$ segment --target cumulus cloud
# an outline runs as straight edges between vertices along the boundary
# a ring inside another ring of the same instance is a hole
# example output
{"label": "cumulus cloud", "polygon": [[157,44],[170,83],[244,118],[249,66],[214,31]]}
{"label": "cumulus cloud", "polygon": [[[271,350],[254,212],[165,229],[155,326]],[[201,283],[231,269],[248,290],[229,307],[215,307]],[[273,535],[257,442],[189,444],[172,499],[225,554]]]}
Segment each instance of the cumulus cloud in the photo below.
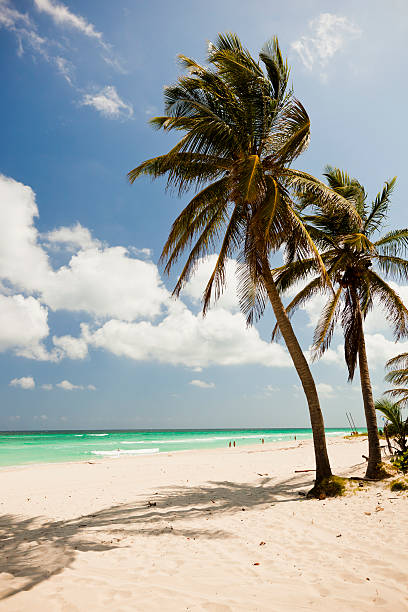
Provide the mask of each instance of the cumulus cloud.
{"label": "cumulus cloud", "polygon": [[147,321],[132,323],[112,319],[93,331],[87,324],[82,326],[83,337],[90,346],[107,350],[118,356],[125,356],[138,361],[154,361],[176,365],[182,365],[193,368],[214,365],[227,365],[260,364],[272,367],[289,367],[291,362],[287,352],[279,345],[263,341],[255,328],[246,328],[244,317],[239,313],[234,314],[224,310],[210,311],[204,319],[199,315],[195,315],[183,304],[179,302],[171,307],[167,315],[157,324]]}
{"label": "cumulus cloud", "polygon": [[61,227],[53,230],[45,234],[44,237],[49,246],[55,246],[57,247],[64,246],[71,250],[92,248],[101,246],[101,242],[98,240],[93,238],[91,233],[88,228],[83,227],[80,223],[77,223],[71,227]]}
{"label": "cumulus cloud", "polygon": [[133,109],[132,105],[125,102],[119,96],[115,87],[111,85],[105,87],[99,91],[86,93],[82,98],[81,105],[93,107],[96,110],[103,116],[112,119],[129,118],[133,116]]}
{"label": "cumulus cloud", "polygon": [[42,384],[41,387],[41,389],[48,391],[52,390],[53,389],[53,385],[51,384]]}
{"label": "cumulus cloud", "polygon": [[304,65],[308,70],[312,70],[316,66],[321,68],[325,66],[334,55],[343,48],[348,41],[354,38],[360,37],[362,33],[361,29],[345,17],[329,13],[323,13],[309,22],[310,35],[306,35],[293,42],[291,46],[299,55]]}
{"label": "cumulus cloud", "polygon": [[317,391],[320,397],[325,398],[332,398],[334,394],[334,390],[332,386],[330,384],[324,383],[320,383],[316,385]]}
{"label": "cumulus cloud", "polygon": [[[207,283],[214,269],[217,259],[217,254],[208,257],[200,261],[195,272],[183,290],[183,296],[188,296],[196,305],[201,304],[203,293]],[[225,285],[224,290],[220,297],[216,302],[212,301],[211,308],[224,309],[235,312],[239,311],[239,303],[237,295],[236,260],[228,259],[225,268]]]}
{"label": "cumulus cloud", "polygon": [[97,388],[93,385],[86,385],[88,386],[80,385],[76,385],[67,380],[64,380],[59,383],[56,384],[56,387],[67,391],[80,390],[92,390],[93,392]]}
{"label": "cumulus cloud", "polygon": [[84,359],[88,354],[88,347],[86,342],[81,338],[75,338],[68,335],[58,337],[54,336],[53,341],[54,346],[61,351],[59,354],[70,359]]}
{"label": "cumulus cloud", "polygon": [[23,356],[36,359],[48,359],[52,358],[47,352],[42,342],[49,334],[49,329],[47,321],[48,313],[47,309],[41,305],[39,301],[31,296],[26,298],[22,295],[17,295],[5,296],[0,294],[0,319],[2,323],[0,327],[0,352],[13,348],[17,355]]}
{"label": "cumulus cloud", "polygon": [[[234,365],[259,364],[268,367],[290,367],[292,362],[283,346],[263,340],[256,328],[246,328],[244,317],[239,311],[236,295],[235,262],[229,260],[226,271],[227,290],[204,319],[199,311],[202,289],[214,266],[215,255],[204,261],[185,288],[184,296],[193,302],[193,310],[181,300],[174,301],[165,287],[154,262],[140,257],[151,253],[138,254],[134,249],[109,246],[94,238],[89,230],[79,224],[55,229],[40,237],[34,223],[38,214],[34,193],[30,188],[0,175],[0,284],[0,317],[4,323],[0,329],[0,351],[10,350],[27,358],[58,361],[64,358],[85,359],[89,351],[99,349],[138,361],[148,361],[185,366],[198,372],[211,365]],[[49,336],[48,309],[59,311],[83,313],[87,322],[82,321],[79,335],[62,334]],[[394,355],[398,348],[383,335],[368,333],[367,349],[370,362],[383,364],[385,357]],[[328,364],[344,364],[341,335],[337,335],[323,359]],[[67,249],[69,259],[65,265],[52,267],[53,247]],[[315,324],[325,298],[304,306],[311,324]],[[63,380],[58,386],[69,391],[82,386]],[[400,288],[401,295],[408,292],[408,288]]]}
{"label": "cumulus cloud", "polygon": [[195,379],[189,382],[190,385],[205,389],[214,388],[215,388],[215,383],[211,382],[207,382],[197,379]]}
{"label": "cumulus cloud", "polygon": [[9,385],[15,387],[19,387],[26,390],[30,390],[35,388],[35,383],[34,378],[30,376],[28,377],[15,378],[10,381]]}

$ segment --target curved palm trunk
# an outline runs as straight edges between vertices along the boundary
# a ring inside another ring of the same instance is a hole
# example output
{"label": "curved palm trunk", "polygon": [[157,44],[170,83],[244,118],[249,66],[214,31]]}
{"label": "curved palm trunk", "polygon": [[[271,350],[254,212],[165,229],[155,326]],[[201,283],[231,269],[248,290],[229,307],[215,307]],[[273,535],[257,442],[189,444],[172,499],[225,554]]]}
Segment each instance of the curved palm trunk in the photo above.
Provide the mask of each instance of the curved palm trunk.
{"label": "curved palm trunk", "polygon": [[361,386],[367,429],[369,448],[369,456],[366,474],[366,478],[377,478],[381,476],[381,453],[378,430],[375,407],[373,398],[367,358],[361,312],[358,313],[358,320],[360,328],[358,352],[360,377]]}
{"label": "curved palm trunk", "polygon": [[291,323],[284,308],[271,273],[268,258],[265,256],[261,256],[262,266],[262,274],[266,290],[282,335],[295,367],[303,387],[307,399],[313,436],[314,447],[316,466],[316,484],[332,475],[327,451],[323,417],[320,406],[315,384],[309,366],[293,330]]}

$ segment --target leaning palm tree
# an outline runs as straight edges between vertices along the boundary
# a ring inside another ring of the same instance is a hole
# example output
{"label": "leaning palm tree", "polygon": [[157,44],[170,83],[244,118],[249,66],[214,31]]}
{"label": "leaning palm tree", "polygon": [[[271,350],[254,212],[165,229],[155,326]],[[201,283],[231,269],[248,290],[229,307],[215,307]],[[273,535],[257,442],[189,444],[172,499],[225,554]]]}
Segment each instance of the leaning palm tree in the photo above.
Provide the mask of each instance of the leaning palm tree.
{"label": "leaning palm tree", "polygon": [[[408,261],[402,257],[408,248],[408,229],[391,231],[381,237],[375,236],[380,230],[387,216],[389,201],[396,179],[386,182],[384,187],[369,207],[364,187],[357,181],[338,169],[327,166],[325,174],[329,185],[353,204],[358,217],[352,217],[346,212],[328,214],[319,204],[318,200],[300,194],[300,208],[303,212],[302,218],[309,233],[318,247],[334,290],[328,299],[314,333],[314,359],[322,356],[330,344],[339,317],[343,329],[345,356],[350,382],[353,378],[358,361],[369,444],[369,456],[366,477],[377,478],[382,474],[381,455],[375,409],[367,359],[363,323],[375,300],[382,305],[397,340],[408,334],[408,311],[399,296],[383,277],[388,277],[398,280],[408,280]],[[293,259],[273,272],[276,284],[280,293],[299,282],[309,281],[285,309],[289,316],[300,306],[315,295],[327,291],[327,285],[320,275],[316,275],[313,259]]]}
{"label": "leaning palm tree", "polygon": [[288,194],[291,188],[318,195],[325,209],[350,208],[347,200],[308,174],[290,168],[291,164],[308,145],[310,122],[305,109],[288,88],[289,69],[275,38],[262,49],[259,62],[255,61],[235,34],[224,34],[208,47],[208,66],[203,66],[184,56],[180,56],[181,65],[188,70],[188,75],[181,76],[175,85],[165,88],[165,115],[151,119],[152,126],[168,131],[175,130],[183,134],[178,143],[166,154],[145,161],[128,174],[131,183],[141,175],[148,175],[155,179],[167,174],[167,185],[178,190],[180,195],[193,186],[197,192],[175,221],[161,256],[167,274],[185,251],[189,252],[173,293],[177,296],[202,258],[211,253],[218,252],[216,264],[203,294],[203,309],[204,315],[213,297],[218,298],[225,284],[225,265],[228,258],[238,256],[238,266],[240,304],[249,324],[262,314],[266,301],[270,302],[305,392],[309,408],[316,460],[316,482],[332,476],[325,441],[324,424],[314,381],[309,367],[278,294],[270,269],[269,256],[285,244],[289,253],[295,248],[300,257],[310,256],[313,262],[310,266],[328,280],[321,259]]}
{"label": "leaning palm tree", "polygon": [[394,398],[397,398],[396,404],[405,408],[408,403],[408,353],[403,353],[394,357],[387,361],[386,367],[389,371],[386,375],[385,380],[390,383],[397,385],[397,387],[384,392]]}

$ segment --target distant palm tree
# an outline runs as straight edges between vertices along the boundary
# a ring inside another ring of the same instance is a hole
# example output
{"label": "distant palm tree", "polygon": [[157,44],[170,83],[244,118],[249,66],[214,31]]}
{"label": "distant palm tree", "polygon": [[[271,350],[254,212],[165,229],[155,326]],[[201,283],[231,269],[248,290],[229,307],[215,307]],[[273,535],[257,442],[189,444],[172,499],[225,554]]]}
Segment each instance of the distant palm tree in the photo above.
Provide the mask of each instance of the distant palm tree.
{"label": "distant palm tree", "polygon": [[174,290],[177,296],[202,257],[219,251],[215,267],[203,294],[203,313],[208,309],[212,294],[217,299],[225,286],[225,265],[228,258],[238,255],[239,292],[241,308],[249,323],[262,314],[266,300],[270,301],[307,398],[314,440],[317,483],[331,474],[325,439],[324,424],[314,381],[307,362],[280,299],[270,271],[269,256],[284,244],[289,254],[294,250],[302,256],[311,256],[311,267],[327,279],[320,257],[289,197],[289,189],[295,187],[300,191],[317,194],[325,208],[349,208],[348,202],[312,176],[289,167],[306,147],[309,141],[310,121],[305,109],[288,88],[289,67],[283,59],[276,37],[264,47],[259,55],[267,74],[234,34],[222,34],[208,49],[208,66],[204,67],[190,58],[180,56],[181,65],[190,73],[179,78],[176,84],[165,88],[165,115],[151,120],[154,127],[182,132],[183,136],[175,147],[166,154],[145,161],[128,174],[131,183],[141,175],[149,175],[154,179],[167,174],[167,186],[176,188],[180,194],[192,187],[200,190],[187,205],[175,221],[161,256],[167,273],[186,249],[189,253]]}
{"label": "distant palm tree", "polygon": [[386,391],[387,394],[394,398],[398,398],[395,404],[406,407],[408,400],[408,353],[402,353],[392,358],[386,363],[386,367],[389,371],[385,378],[386,381],[397,385],[397,387]]}
{"label": "distant palm tree", "polygon": [[403,453],[408,450],[407,438],[408,434],[408,419],[403,419],[400,405],[396,402],[391,402],[389,399],[383,398],[382,399],[375,401],[375,409],[382,413],[387,420],[387,424],[384,428],[388,439],[388,435],[394,438],[401,452]]}
{"label": "distant palm tree", "polygon": [[[373,235],[379,232],[387,216],[389,201],[396,179],[389,181],[368,207],[366,193],[362,185],[346,173],[328,166],[324,175],[332,189],[341,194],[354,205],[358,219],[342,212],[329,214],[319,206],[319,202],[308,195],[300,195],[304,224],[319,250],[334,289],[323,311],[314,333],[314,358],[320,357],[330,345],[334,330],[340,316],[344,335],[345,359],[349,374],[349,380],[353,379],[358,359],[369,445],[369,458],[366,476],[374,479],[381,475],[381,455],[375,409],[367,359],[363,325],[364,320],[376,298],[385,310],[387,319],[393,329],[396,340],[408,334],[408,311],[398,295],[382,277],[389,277],[399,280],[408,280],[408,261],[402,258],[408,247],[408,229],[394,230],[373,241]],[[327,290],[327,285],[319,275],[309,278],[315,271],[313,258],[293,260],[273,271],[275,282],[280,293],[300,282],[309,281],[285,309],[289,316],[300,306],[315,295]],[[304,214],[310,205],[312,209],[312,214]],[[374,263],[378,271],[372,268]]]}

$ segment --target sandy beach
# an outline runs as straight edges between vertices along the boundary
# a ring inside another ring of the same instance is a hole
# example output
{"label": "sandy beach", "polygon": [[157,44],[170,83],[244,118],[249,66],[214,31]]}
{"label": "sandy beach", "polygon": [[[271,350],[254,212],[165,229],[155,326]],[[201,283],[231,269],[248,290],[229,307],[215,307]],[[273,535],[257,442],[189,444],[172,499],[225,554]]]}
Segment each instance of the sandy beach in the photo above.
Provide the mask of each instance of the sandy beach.
{"label": "sandy beach", "polygon": [[[375,483],[355,488],[349,495],[337,499],[309,500],[302,495],[312,484],[313,472],[294,472],[314,468],[311,440],[222,449],[189,451],[78,463],[52,464],[1,469],[0,474],[1,505],[0,520],[0,610],[21,611],[129,610],[146,611],[290,611],[303,610],[370,611],[376,609],[395,612],[408,610],[407,496]],[[362,454],[367,452],[367,440],[328,439],[329,452],[336,475],[363,475]]]}

